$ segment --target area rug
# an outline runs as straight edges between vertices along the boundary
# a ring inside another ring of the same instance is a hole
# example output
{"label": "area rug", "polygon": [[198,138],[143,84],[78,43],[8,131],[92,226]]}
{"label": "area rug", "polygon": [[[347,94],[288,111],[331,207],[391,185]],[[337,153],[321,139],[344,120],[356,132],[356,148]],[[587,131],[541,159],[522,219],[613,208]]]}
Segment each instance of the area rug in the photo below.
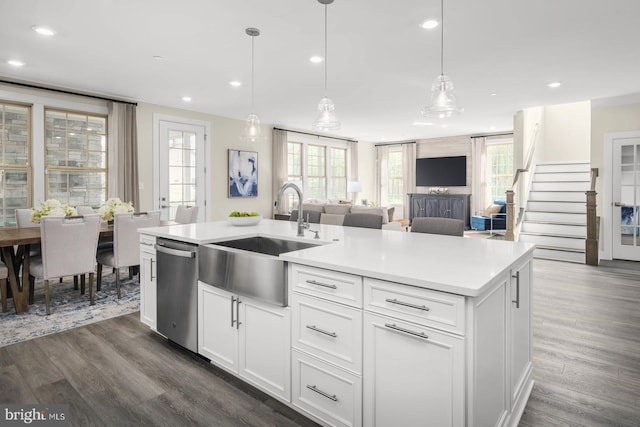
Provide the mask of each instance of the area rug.
{"label": "area rug", "polygon": [[16,314],[10,299],[9,305],[10,311],[6,313],[0,313],[0,347],[51,334],[137,311],[139,310],[139,284],[137,275],[130,279],[126,273],[121,275],[121,299],[117,299],[115,284],[115,274],[103,275],[101,291],[95,293],[95,306],[89,304],[88,286],[85,295],[80,295],[80,290],[74,290],[72,278],[67,279],[62,283],[51,283],[50,288],[51,316],[46,315],[44,290],[42,281],[37,281],[34,296],[34,304],[29,306],[28,312]]}

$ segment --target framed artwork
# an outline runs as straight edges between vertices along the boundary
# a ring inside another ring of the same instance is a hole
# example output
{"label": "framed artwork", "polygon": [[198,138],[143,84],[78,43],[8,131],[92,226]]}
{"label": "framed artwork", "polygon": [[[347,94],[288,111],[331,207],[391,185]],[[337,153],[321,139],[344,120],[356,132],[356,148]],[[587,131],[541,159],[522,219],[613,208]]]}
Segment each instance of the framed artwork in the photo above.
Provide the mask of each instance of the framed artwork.
{"label": "framed artwork", "polygon": [[228,161],[229,183],[228,197],[232,198],[237,197],[258,197],[258,165],[257,152],[228,149]]}

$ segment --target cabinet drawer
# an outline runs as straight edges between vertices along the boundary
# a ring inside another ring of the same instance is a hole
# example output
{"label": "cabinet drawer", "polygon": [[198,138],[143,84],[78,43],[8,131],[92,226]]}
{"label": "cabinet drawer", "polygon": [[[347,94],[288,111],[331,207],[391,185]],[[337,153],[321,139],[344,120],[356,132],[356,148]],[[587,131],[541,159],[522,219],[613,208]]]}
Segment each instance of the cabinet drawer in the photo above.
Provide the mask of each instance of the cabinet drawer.
{"label": "cabinet drawer", "polygon": [[156,237],[143,234],[139,235],[140,250],[145,252],[156,253],[155,249]]}
{"label": "cabinet drawer", "polygon": [[292,340],[293,346],[340,366],[357,373],[361,373],[362,360],[362,310],[295,293],[293,293],[291,303],[293,322]]}
{"label": "cabinet drawer", "polygon": [[365,309],[408,321],[452,332],[463,335],[465,331],[464,312],[465,298],[461,296],[388,282],[369,278],[364,279],[364,291]]}
{"label": "cabinet drawer", "polygon": [[329,425],[340,426],[362,426],[362,381],[360,377],[292,349],[293,370],[292,375],[292,404]]}
{"label": "cabinet drawer", "polygon": [[290,264],[291,268],[290,282],[292,290],[360,308],[362,307],[362,280],[361,276],[294,264]]}

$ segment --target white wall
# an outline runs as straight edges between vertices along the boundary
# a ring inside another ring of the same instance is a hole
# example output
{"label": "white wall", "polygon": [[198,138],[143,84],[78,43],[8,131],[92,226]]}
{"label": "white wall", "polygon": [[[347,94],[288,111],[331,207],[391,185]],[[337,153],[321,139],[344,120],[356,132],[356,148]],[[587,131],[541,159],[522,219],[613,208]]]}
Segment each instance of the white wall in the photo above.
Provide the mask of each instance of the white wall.
{"label": "white wall", "polygon": [[355,202],[359,204],[361,199],[366,199],[370,201],[376,201],[376,195],[375,181],[376,171],[376,166],[377,160],[376,155],[377,151],[374,144],[369,142],[358,142],[358,177],[363,187],[363,191],[357,195],[357,199]]}
{"label": "white wall", "polygon": [[590,161],[591,129],[591,107],[589,101],[543,107],[542,136],[539,145],[536,149],[537,153],[536,157],[539,161],[546,162],[577,161]]}
{"label": "white wall", "polygon": [[[154,152],[153,141],[153,114],[155,113],[210,123],[211,134],[206,137],[212,170],[207,173],[209,181],[207,199],[208,220],[220,220],[226,218],[232,210],[255,211],[267,218],[271,218],[272,192],[272,159],[271,126],[263,125],[262,132],[266,137],[264,141],[252,143],[239,140],[244,127],[244,121],[150,104],[140,103],[137,110],[137,115],[139,162],[139,178],[143,188],[140,193],[141,210],[154,210],[153,197],[153,156]],[[230,148],[258,152],[258,196],[247,198],[228,198],[228,152]]]}

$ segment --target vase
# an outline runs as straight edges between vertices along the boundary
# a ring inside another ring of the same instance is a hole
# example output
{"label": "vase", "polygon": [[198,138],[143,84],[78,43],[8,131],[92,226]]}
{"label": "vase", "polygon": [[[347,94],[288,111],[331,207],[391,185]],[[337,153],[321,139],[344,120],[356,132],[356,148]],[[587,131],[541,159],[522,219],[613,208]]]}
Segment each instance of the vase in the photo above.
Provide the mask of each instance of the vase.
{"label": "vase", "polygon": [[110,219],[107,221],[107,225],[111,227],[114,226],[114,219]]}

